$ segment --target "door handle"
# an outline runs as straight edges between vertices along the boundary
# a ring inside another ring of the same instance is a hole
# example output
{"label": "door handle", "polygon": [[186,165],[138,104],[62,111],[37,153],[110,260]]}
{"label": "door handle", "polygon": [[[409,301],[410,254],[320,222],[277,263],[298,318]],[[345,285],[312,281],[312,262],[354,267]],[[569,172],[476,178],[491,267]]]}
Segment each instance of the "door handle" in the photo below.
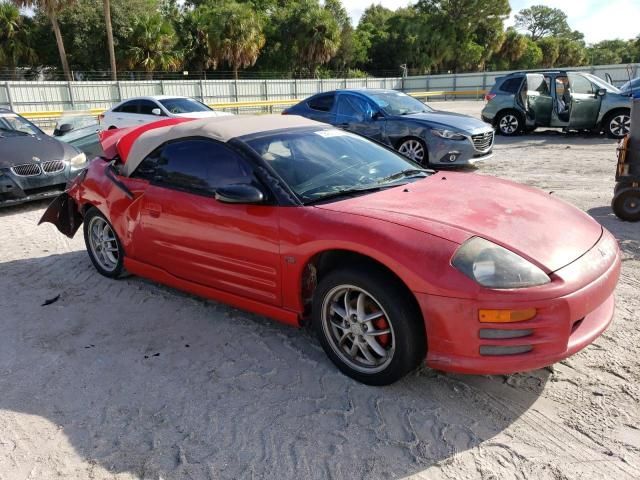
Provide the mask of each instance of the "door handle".
{"label": "door handle", "polygon": [[162,210],[161,205],[156,203],[147,203],[145,207],[151,217],[156,218],[160,217]]}

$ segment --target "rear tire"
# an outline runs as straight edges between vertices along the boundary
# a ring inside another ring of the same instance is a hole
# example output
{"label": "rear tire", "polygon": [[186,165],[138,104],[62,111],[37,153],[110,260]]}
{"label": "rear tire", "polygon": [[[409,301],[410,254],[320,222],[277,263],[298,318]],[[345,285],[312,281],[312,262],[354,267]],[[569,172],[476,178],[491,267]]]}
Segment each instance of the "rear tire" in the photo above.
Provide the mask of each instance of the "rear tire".
{"label": "rear tire", "polygon": [[612,201],[612,209],[616,216],[621,219],[632,222],[640,221],[640,188],[625,188],[627,189],[622,189],[615,194]]}
{"label": "rear tire", "polygon": [[88,254],[94,266],[100,274],[110,278],[117,278],[123,273],[124,253],[121,243],[112,226],[103,214],[96,207],[91,207],[88,211],[84,218],[84,238]]}
{"label": "rear tire", "polygon": [[344,374],[360,382],[370,385],[387,385],[396,381],[418,366],[425,357],[426,345],[423,321],[405,289],[387,273],[362,266],[354,266],[329,272],[321,280],[315,291],[313,301],[313,327],[326,354]]}
{"label": "rear tire", "polygon": [[497,131],[504,136],[515,136],[521,133],[524,127],[525,122],[520,114],[513,110],[509,110],[500,113],[497,118],[495,123]]}
{"label": "rear tire", "polygon": [[607,114],[603,121],[603,128],[608,137],[618,139],[622,139],[630,130],[630,110],[617,110]]}

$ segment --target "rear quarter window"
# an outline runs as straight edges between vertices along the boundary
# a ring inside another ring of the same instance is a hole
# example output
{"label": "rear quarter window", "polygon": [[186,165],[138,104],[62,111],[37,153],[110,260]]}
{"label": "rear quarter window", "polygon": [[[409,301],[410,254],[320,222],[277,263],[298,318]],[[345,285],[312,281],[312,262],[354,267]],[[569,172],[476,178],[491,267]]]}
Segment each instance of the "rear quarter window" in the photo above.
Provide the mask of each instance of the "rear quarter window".
{"label": "rear quarter window", "polygon": [[505,80],[498,88],[502,92],[513,94],[517,93],[522,83],[523,77],[516,77],[514,78],[510,78]]}
{"label": "rear quarter window", "polygon": [[313,98],[307,102],[308,105],[311,109],[324,112],[328,112],[332,109],[334,102],[335,98],[335,94],[329,94],[325,95],[320,95]]}

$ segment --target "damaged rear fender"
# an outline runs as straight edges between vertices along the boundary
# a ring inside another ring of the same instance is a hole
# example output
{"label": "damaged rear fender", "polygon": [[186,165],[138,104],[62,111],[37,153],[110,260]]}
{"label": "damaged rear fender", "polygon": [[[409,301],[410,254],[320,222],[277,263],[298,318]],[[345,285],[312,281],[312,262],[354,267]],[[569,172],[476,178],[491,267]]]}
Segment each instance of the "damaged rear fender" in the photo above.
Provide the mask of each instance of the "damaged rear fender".
{"label": "damaged rear fender", "polygon": [[55,198],[48,207],[38,223],[38,225],[45,223],[52,223],[63,234],[72,239],[84,220],[79,211],[77,203],[68,193],[64,192]]}

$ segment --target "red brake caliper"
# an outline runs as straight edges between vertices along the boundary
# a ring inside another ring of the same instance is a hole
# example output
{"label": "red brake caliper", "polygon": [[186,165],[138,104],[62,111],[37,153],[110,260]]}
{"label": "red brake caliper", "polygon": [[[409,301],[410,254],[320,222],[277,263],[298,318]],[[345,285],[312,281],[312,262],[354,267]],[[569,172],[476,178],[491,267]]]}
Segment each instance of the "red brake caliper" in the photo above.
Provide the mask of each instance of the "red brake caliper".
{"label": "red brake caliper", "polygon": [[[375,326],[377,330],[384,330],[389,328],[389,324],[384,316],[372,321],[373,325]],[[377,340],[380,345],[384,347],[388,347],[390,340],[390,334],[385,334],[377,336]]]}

